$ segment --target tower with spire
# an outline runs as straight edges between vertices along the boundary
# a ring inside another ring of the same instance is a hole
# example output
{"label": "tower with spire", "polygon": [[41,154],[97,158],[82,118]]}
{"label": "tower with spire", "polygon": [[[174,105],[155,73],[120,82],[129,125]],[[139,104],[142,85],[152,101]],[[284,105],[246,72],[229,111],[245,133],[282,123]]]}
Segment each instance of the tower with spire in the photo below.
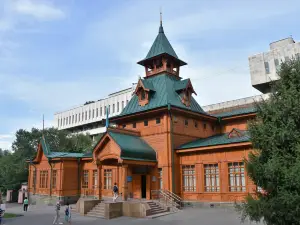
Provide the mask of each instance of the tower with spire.
{"label": "tower with spire", "polygon": [[166,74],[173,75],[179,79],[180,79],[179,75],[179,71],[181,66],[187,65],[187,63],[179,59],[176,53],[165,35],[162,23],[162,15],[160,12],[160,25],[158,34],[147,55],[144,59],[137,63],[145,67],[146,78],[152,76],[157,75],[162,73]]}

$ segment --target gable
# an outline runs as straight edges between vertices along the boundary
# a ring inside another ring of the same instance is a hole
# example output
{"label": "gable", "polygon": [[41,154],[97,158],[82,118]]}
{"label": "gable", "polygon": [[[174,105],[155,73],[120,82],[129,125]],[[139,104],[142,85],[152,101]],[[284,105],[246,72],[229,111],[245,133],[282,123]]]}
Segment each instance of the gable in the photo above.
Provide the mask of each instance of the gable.
{"label": "gable", "polygon": [[134,160],[157,161],[156,160],[156,153],[154,149],[145,141],[140,137],[135,135],[131,135],[117,132],[114,132],[110,131],[109,134],[112,139],[117,143],[121,150],[121,159]]}
{"label": "gable", "polygon": [[78,153],[66,152],[62,152],[58,151],[58,152],[51,151],[50,147],[48,143],[44,137],[42,137],[39,142],[37,151],[36,156],[31,160],[36,163],[41,161],[42,160],[47,160],[55,158],[86,158],[89,157],[84,154],[86,153]]}
{"label": "gable", "polygon": [[229,131],[228,138],[232,138],[244,136],[244,132],[235,128],[234,127],[230,133]]}
{"label": "gable", "polygon": [[142,139],[138,136],[117,132],[110,129],[101,139],[94,149],[93,155],[94,159],[102,161],[107,159],[128,160],[139,160],[152,161],[156,161],[156,152]]}
{"label": "gable", "polygon": [[104,139],[102,144],[99,147],[99,151],[98,149],[99,154],[95,157],[101,161],[107,159],[118,159],[120,158],[120,154],[121,150],[117,144],[107,135]]}

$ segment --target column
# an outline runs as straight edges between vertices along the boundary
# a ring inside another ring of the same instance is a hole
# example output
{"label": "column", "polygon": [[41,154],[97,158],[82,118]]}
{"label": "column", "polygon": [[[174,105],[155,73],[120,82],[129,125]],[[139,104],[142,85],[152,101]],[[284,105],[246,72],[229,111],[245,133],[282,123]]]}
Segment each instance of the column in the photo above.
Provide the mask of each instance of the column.
{"label": "column", "polygon": [[202,161],[201,163],[197,163],[195,166],[196,182],[196,192],[199,193],[203,194],[204,190],[204,167]]}
{"label": "column", "polygon": [[102,198],[102,165],[103,164],[99,163],[97,169],[98,169],[97,174],[98,172],[98,199],[101,200]]}
{"label": "column", "polygon": [[151,199],[151,183],[152,179],[150,178],[152,177],[151,174],[149,175],[150,174],[146,175],[146,199],[149,200]]}
{"label": "column", "polygon": [[218,164],[221,166],[220,171],[220,176],[219,174],[220,180],[220,191],[222,196],[222,200],[227,197],[224,196],[225,193],[228,193],[229,189],[227,188],[229,188],[228,175],[228,166],[226,161],[222,161],[222,162]]}
{"label": "column", "polygon": [[125,202],[128,198],[128,189],[127,178],[128,170],[127,172],[128,168],[128,165],[123,165],[122,167],[122,171],[123,183],[122,190],[123,196],[122,194],[122,198]]}

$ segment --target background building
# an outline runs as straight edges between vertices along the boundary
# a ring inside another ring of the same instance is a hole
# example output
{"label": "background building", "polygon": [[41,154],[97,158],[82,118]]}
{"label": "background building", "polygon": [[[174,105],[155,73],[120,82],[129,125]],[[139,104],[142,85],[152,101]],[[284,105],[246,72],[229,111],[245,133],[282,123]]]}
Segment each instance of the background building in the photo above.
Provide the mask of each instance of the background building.
{"label": "background building", "polygon": [[292,58],[299,58],[300,54],[300,43],[294,41],[292,37],[291,37],[270,43],[270,50],[268,51],[253,55],[249,57],[249,62],[251,78],[252,86],[261,92],[266,93],[270,92],[270,82],[273,81],[278,80],[277,70],[279,67],[281,62],[288,60]]}
{"label": "background building", "polygon": [[97,101],[89,101],[84,104],[65,111],[59,112],[55,114],[54,119],[54,125],[60,130],[67,130],[73,133],[89,133],[93,137],[97,135],[106,131],[105,123],[106,115],[106,109],[108,107],[109,117],[115,116],[121,113],[121,112],[128,103],[131,98],[133,92],[135,88],[135,84],[133,84],[131,88],[128,88],[108,95],[108,97]]}

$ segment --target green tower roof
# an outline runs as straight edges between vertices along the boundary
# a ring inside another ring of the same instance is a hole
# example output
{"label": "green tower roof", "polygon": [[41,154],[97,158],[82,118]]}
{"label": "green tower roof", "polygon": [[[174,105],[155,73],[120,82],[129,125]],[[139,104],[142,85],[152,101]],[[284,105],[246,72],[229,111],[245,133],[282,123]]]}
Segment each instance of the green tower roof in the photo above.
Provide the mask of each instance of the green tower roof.
{"label": "green tower roof", "polygon": [[146,106],[140,106],[138,96],[134,95],[119,116],[123,116],[140,112],[150,110],[161,107],[165,107],[169,105],[199,113],[207,115],[201,107],[193,97],[191,98],[191,102],[190,106],[184,105],[181,100],[180,93],[178,93],[178,90],[182,89],[183,85],[182,84],[186,83],[186,80],[179,80],[175,77],[167,74],[161,74],[158,76],[153,76],[146,79],[142,79],[143,84],[151,87],[151,91],[149,102]]}
{"label": "green tower roof", "polygon": [[179,59],[173,48],[165,35],[163,27],[161,22],[159,29],[159,32],[146,57],[142,60],[137,63],[144,66],[144,62],[152,58],[163,54],[167,54],[178,60],[181,66],[188,64]]}

